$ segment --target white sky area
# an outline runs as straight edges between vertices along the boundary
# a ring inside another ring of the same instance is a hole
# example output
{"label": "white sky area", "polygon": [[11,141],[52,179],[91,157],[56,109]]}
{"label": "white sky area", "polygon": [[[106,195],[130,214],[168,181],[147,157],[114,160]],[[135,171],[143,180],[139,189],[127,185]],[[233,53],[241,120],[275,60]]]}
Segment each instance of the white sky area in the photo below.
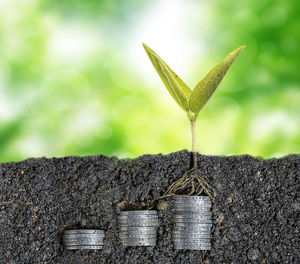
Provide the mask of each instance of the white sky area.
{"label": "white sky area", "polygon": [[[142,75],[149,82],[158,82],[158,78],[154,78],[154,69],[142,46],[142,41],[152,49],[185,81],[184,77],[188,75],[189,71],[195,59],[195,53],[199,59],[205,50],[205,46],[204,42],[196,42],[190,27],[194,24],[192,19],[196,19],[195,14],[196,10],[192,1],[172,0],[164,0],[162,1],[154,1],[153,6],[145,10],[145,12],[137,15],[134,19],[133,23],[136,27],[131,32],[129,36],[129,41],[127,45],[128,57],[129,61],[133,61],[132,65],[138,73]],[[199,4],[197,4],[198,8],[199,11]]]}

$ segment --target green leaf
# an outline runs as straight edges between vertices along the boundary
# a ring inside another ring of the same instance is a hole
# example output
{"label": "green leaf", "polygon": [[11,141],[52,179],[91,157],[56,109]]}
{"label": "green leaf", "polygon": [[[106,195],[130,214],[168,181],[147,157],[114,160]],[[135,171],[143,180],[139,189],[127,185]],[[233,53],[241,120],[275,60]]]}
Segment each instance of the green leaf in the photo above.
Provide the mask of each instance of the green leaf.
{"label": "green leaf", "polygon": [[165,85],[169,92],[178,104],[187,112],[189,112],[189,106],[188,99],[190,95],[191,91],[191,90],[180,78],[158,55],[151,49],[145,44],[143,43],[144,48],[154,67]]}
{"label": "green leaf", "polygon": [[192,112],[197,116],[200,111],[211,97],[221,82],[235,60],[246,46],[241,46],[233,51],[221,62],[217,65],[199,82],[190,95],[189,100],[189,107]]}

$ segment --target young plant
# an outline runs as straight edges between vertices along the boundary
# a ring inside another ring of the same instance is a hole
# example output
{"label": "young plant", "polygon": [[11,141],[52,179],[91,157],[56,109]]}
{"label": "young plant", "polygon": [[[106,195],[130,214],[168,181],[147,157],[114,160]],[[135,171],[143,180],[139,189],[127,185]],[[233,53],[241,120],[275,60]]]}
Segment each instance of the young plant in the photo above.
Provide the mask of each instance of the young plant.
{"label": "young plant", "polygon": [[158,74],[171,95],[181,108],[186,112],[191,125],[193,162],[193,170],[190,171],[184,174],[183,177],[171,185],[164,196],[172,195],[179,191],[182,191],[188,188],[192,189],[189,194],[199,194],[204,190],[209,196],[213,197],[213,190],[201,175],[198,174],[197,169],[197,134],[196,121],[200,112],[213,94],[236,59],[245,47],[246,46],[241,46],[233,51],[221,62],[210,70],[208,74],[199,82],[192,91],[171,68],[151,49],[143,43],[146,52]]}

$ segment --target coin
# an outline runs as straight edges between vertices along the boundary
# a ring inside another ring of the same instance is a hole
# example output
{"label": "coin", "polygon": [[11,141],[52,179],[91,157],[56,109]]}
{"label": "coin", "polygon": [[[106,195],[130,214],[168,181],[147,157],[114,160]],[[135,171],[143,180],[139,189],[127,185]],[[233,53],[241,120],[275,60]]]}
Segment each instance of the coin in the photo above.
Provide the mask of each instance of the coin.
{"label": "coin", "polygon": [[134,214],[141,215],[139,214],[146,215],[157,215],[157,211],[155,210],[138,210],[134,211],[122,211],[121,210],[120,215],[136,215]]}
{"label": "coin", "polygon": [[122,244],[124,247],[137,246],[153,247],[156,246],[156,241],[154,242],[122,242]]}
{"label": "coin", "polygon": [[185,239],[189,238],[193,239],[197,239],[206,238],[210,239],[210,232],[208,233],[197,233],[199,234],[191,233],[175,233],[173,232],[172,236],[174,237],[172,238]]}
{"label": "coin", "polygon": [[176,224],[179,223],[186,223],[203,224],[212,224],[212,221],[208,218],[198,218],[200,217],[190,218],[176,217],[175,216],[174,221]]}
{"label": "coin", "polygon": [[101,245],[79,245],[81,246],[77,245],[64,245],[64,248],[67,250],[92,250],[101,249],[104,247]]}
{"label": "coin", "polygon": [[119,221],[120,220],[124,220],[131,221],[139,220],[143,221],[145,218],[145,220],[149,220],[158,219],[158,216],[156,215],[127,215],[123,216],[118,216]]}
{"label": "coin", "polygon": [[175,243],[179,242],[177,243],[210,243],[210,238],[173,238],[173,242]]}
{"label": "coin", "polygon": [[135,244],[139,243],[137,244],[146,244],[150,243],[152,244],[156,243],[156,238],[137,238],[123,239],[124,238],[120,239],[121,243],[126,243]]}
{"label": "coin", "polygon": [[179,244],[174,244],[175,249],[178,250],[182,249],[185,250],[211,250],[211,244],[209,243],[194,244],[186,243],[187,244],[177,243]]}
{"label": "coin", "polygon": [[173,207],[173,211],[183,211],[190,212],[188,211],[193,212],[211,212],[211,207],[205,206],[192,206],[184,204],[174,204]]}
{"label": "coin", "polygon": [[120,238],[124,239],[137,238],[137,239],[142,238],[142,239],[145,238],[145,239],[156,238],[156,234],[131,234],[125,233],[121,233],[119,234]]}
{"label": "coin", "polygon": [[196,228],[194,229],[210,228],[212,227],[212,224],[210,223],[193,223],[181,222],[178,222],[174,223],[175,228],[180,228],[185,229],[183,228],[192,229]]}
{"label": "coin", "polygon": [[91,234],[104,235],[105,233],[105,231],[103,230],[87,229],[76,229],[74,230],[66,230],[64,231],[64,235],[79,234]]}
{"label": "coin", "polygon": [[173,196],[173,200],[176,204],[176,202],[193,203],[211,203],[211,199],[207,196],[191,196],[182,195],[178,196]]}
{"label": "coin", "polygon": [[154,227],[158,226],[158,221],[156,220],[154,221],[130,221],[132,222],[126,221],[119,221],[120,226],[122,227],[126,226],[130,226],[134,227],[132,226],[147,227]]}
{"label": "coin", "polygon": [[63,243],[72,244],[96,244],[96,245],[100,243],[103,243],[103,238],[101,238],[85,237],[83,238],[81,237],[77,238],[63,238]]}

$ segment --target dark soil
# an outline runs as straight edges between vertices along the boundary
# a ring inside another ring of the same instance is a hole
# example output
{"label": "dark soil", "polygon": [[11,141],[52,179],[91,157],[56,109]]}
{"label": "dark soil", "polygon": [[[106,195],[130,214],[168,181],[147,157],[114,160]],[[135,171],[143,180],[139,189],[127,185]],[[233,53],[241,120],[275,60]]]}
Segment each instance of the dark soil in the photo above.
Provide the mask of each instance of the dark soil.
{"label": "dark soil", "polygon": [[[145,155],[133,160],[120,160],[103,156],[29,159],[21,162],[0,164],[0,263],[61,263],[65,264],[88,263],[161,263],[165,264],[180,263],[300,263],[299,252],[299,201],[300,155],[291,155],[281,159],[262,160],[245,155],[228,157],[206,156],[198,156],[199,167],[215,190],[217,194],[213,210],[212,251],[195,251],[173,250],[171,237],[172,223],[171,219],[172,213],[169,199],[153,203],[159,211],[160,221],[156,248],[137,247],[125,248],[119,243],[116,218],[118,210],[131,207],[139,208],[136,203],[148,205],[159,198],[170,184],[180,177],[191,167],[191,155],[187,150],[167,155]],[[86,251],[64,251],[61,241],[63,230],[80,227],[106,229],[106,235],[104,250]]]}

